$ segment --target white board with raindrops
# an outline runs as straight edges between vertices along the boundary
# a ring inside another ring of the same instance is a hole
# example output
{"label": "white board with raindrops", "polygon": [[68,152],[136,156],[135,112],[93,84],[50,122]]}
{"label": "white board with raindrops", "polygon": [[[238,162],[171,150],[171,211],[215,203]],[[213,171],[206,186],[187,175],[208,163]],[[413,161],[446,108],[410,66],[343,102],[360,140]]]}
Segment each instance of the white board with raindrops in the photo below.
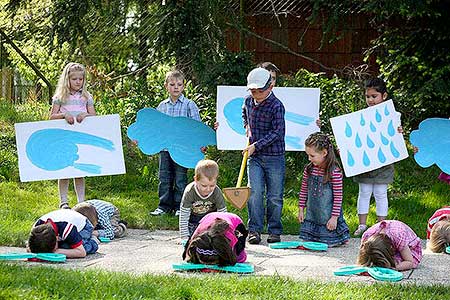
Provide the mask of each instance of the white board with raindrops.
{"label": "white board with raindrops", "polygon": [[392,100],[387,100],[377,105],[352,113],[336,117],[330,119],[334,136],[340,152],[341,160],[344,170],[346,176],[349,177],[377,169],[408,157],[408,153],[406,147],[403,135],[397,131],[400,124],[400,113],[395,110]]}

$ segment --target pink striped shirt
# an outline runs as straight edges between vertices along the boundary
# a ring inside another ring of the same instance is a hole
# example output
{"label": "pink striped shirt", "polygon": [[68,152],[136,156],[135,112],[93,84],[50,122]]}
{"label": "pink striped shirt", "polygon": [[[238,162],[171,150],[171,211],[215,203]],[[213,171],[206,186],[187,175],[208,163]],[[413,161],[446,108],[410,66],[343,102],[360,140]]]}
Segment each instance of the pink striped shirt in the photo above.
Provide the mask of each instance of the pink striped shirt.
{"label": "pink striped shirt", "polygon": [[446,206],[444,207],[439,209],[432,215],[428,221],[427,230],[427,239],[430,239],[430,234],[432,229],[437,222],[441,220],[446,218],[450,218],[450,206]]}
{"label": "pink striped shirt", "polygon": [[60,107],[58,113],[65,113],[67,112],[74,116],[76,116],[82,112],[87,113],[87,107],[92,106],[94,106],[94,103],[92,97],[91,97],[87,99],[83,97],[82,98],[81,90],[77,92],[72,94],[70,94],[69,98],[65,101],[60,100],[62,99],[53,98],[52,102],[54,103],[52,104],[60,105]]}
{"label": "pink striped shirt", "polygon": [[[341,211],[343,194],[343,177],[342,173],[340,169],[336,167],[332,172],[330,181],[332,189],[333,195],[333,203],[332,216],[339,216]],[[301,189],[299,195],[299,208],[305,208],[307,204],[308,192],[308,181],[309,175],[305,166],[303,174]],[[324,177],[325,170],[314,165],[311,171],[311,175],[320,176]]]}

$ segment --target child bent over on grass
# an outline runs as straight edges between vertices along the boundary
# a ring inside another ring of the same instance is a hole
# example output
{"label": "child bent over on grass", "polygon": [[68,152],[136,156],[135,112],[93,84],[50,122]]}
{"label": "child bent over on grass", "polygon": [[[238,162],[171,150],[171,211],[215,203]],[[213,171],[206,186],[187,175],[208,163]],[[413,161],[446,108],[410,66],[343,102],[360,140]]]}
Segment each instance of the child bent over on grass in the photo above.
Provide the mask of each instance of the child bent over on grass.
{"label": "child bent over on grass", "polygon": [[120,213],[117,207],[116,207],[111,203],[103,200],[93,199],[78,204],[72,209],[78,212],[87,217],[94,227],[93,235],[97,237],[105,237],[111,239],[124,237],[127,233],[127,228],[126,223],[120,219]]}
{"label": "child bent over on grass", "polygon": [[219,173],[219,168],[216,162],[212,160],[201,160],[196,165],[195,170],[194,181],[187,186],[184,192],[181,203],[179,223],[180,235],[182,241],[187,240],[194,232],[202,218],[209,213],[217,211],[220,212],[227,212],[223,195],[220,189],[217,185],[217,180]]}

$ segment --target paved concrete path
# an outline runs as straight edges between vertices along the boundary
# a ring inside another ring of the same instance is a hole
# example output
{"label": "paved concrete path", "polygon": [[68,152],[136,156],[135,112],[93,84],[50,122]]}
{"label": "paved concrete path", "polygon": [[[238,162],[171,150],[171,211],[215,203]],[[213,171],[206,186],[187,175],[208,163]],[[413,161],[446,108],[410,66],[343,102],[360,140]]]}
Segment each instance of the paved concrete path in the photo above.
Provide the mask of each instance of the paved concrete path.
{"label": "paved concrete path", "polygon": [[[90,255],[83,259],[73,259],[61,264],[44,264],[52,266],[73,269],[99,269],[140,274],[148,273],[157,274],[173,274],[172,264],[181,262],[182,247],[179,242],[178,231],[152,231],[132,229],[127,237],[110,242],[101,244],[98,253]],[[334,270],[343,266],[354,264],[357,256],[360,239],[351,239],[348,245],[330,249],[326,252],[316,252],[286,249],[270,249],[265,241],[267,237],[263,235],[263,242],[259,245],[247,245],[248,262],[252,263],[255,267],[255,275],[264,276],[280,275],[300,280],[315,279],[328,282],[334,281],[349,282],[376,282],[370,276],[348,276],[340,277],[332,275]],[[400,283],[416,283],[422,285],[441,284],[450,285],[450,277],[448,272],[450,264],[450,255],[442,254],[434,254],[424,250],[424,258],[418,269],[404,272],[404,278]],[[15,252],[23,252],[24,248],[0,247],[0,253]],[[282,236],[282,241],[299,240],[297,236]],[[185,276],[192,273],[176,272]],[[26,264],[39,264],[35,263],[16,262]]]}

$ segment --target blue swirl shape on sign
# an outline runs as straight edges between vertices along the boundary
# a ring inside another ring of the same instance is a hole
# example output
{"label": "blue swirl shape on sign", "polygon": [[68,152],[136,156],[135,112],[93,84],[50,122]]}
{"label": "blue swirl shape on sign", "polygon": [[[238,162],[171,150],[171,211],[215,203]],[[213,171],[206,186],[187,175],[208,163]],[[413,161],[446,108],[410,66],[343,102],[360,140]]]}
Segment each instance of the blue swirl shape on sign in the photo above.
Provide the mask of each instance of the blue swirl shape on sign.
{"label": "blue swirl shape on sign", "polygon": [[115,150],[113,142],[107,139],[81,132],[61,129],[43,129],[35,132],[28,138],[26,145],[26,154],[29,160],[36,166],[42,169],[50,171],[60,170],[70,166],[89,173],[96,174],[101,174],[101,167],[94,164],[75,163],[79,159],[78,150],[78,145],[82,144],[105,149],[109,151]]}
{"label": "blue swirl shape on sign", "polygon": [[410,142],[420,150],[414,155],[415,160],[420,166],[425,168],[435,164],[445,173],[450,174],[450,120],[442,118],[430,118],[420,122],[418,130],[411,131],[410,138]]}
{"label": "blue swirl shape on sign", "polygon": [[155,154],[165,149],[169,152],[172,159],[178,164],[187,168],[194,168],[199,161],[205,157],[200,148],[209,145],[216,145],[216,135],[215,131],[203,123],[193,119],[185,117],[171,117],[152,108],[145,108],[138,111],[137,115],[136,122],[130,125],[127,132],[128,137],[132,140],[138,141],[138,146],[144,154],[151,155]]}

